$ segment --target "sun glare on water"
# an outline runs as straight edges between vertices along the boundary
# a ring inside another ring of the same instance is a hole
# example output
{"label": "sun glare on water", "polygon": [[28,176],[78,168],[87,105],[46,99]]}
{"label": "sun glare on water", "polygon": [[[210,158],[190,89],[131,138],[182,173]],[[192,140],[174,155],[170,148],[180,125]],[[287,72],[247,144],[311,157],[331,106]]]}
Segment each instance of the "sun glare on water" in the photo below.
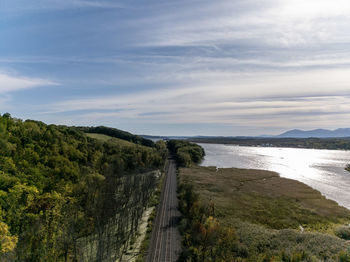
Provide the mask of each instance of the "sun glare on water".
{"label": "sun glare on water", "polygon": [[262,147],[251,147],[224,145],[217,145],[201,144],[206,152],[205,160],[201,165],[208,166],[217,166],[221,168],[235,167],[238,168],[255,169],[270,170],[278,173],[283,177],[300,181],[318,190],[327,197],[336,201],[340,204],[350,208],[350,193],[348,189],[350,186],[350,177],[348,172],[344,169],[346,164],[350,162],[350,155],[348,151],[334,150],[322,150],[310,149],[288,148]]}

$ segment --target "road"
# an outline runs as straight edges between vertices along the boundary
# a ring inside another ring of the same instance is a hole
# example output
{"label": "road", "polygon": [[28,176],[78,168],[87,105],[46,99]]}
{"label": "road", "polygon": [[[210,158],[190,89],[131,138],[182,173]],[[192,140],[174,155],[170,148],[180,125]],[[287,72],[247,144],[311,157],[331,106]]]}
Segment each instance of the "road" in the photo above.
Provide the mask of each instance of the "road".
{"label": "road", "polygon": [[176,165],[174,160],[170,159],[166,171],[165,181],[161,195],[161,199],[159,204],[151,238],[150,247],[146,262],[176,262],[181,251],[181,244],[180,235],[177,228],[177,221],[180,215],[178,209],[177,188]]}

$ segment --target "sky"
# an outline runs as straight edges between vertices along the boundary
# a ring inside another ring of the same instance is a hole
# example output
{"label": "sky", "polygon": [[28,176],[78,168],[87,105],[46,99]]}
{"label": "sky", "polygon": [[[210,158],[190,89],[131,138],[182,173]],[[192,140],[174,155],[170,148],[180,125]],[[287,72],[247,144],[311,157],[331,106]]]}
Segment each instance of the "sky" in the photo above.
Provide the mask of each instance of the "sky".
{"label": "sky", "polygon": [[138,134],[161,135],[215,135],[230,136],[276,134],[295,128],[303,129],[326,128],[330,129],[350,127],[350,2],[346,0],[214,0],[146,0],[0,0],[0,113],[9,112],[14,118],[33,119],[55,124],[96,126],[103,125],[114,127]]}

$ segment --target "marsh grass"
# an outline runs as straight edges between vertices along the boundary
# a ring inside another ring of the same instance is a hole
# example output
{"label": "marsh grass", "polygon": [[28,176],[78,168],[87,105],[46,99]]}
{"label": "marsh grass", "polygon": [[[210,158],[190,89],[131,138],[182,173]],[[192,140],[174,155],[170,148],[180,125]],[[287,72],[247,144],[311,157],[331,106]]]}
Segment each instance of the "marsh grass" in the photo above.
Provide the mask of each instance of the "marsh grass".
{"label": "marsh grass", "polygon": [[273,229],[291,228],[296,229],[301,225],[311,230],[320,230],[320,228],[327,228],[335,224],[345,223],[350,220],[350,211],[345,208],[340,206],[334,201],[325,198],[321,193],[302,183],[294,180],[279,177],[278,173],[260,170],[227,168],[218,170],[214,167],[202,167],[197,166],[190,168],[184,168],[180,169],[182,182],[190,182],[194,184],[196,191],[201,195],[201,200],[205,203],[213,202],[215,205],[215,215],[225,224],[232,225],[232,219],[239,219],[266,226]]}
{"label": "marsh grass", "polygon": [[193,166],[192,168],[180,168],[180,184],[192,184],[199,195],[199,199],[204,206],[214,206],[214,215],[223,226],[234,228],[242,244],[246,246],[249,251],[248,261],[340,261],[340,253],[344,251],[342,257],[346,257],[350,251],[350,242],[340,238],[334,234],[335,230],[350,221],[350,211],[340,206],[335,202],[324,197],[321,193],[302,183],[294,180],[279,177],[277,173],[261,170],[235,169],[237,168],[216,169],[216,167],[207,167]]}

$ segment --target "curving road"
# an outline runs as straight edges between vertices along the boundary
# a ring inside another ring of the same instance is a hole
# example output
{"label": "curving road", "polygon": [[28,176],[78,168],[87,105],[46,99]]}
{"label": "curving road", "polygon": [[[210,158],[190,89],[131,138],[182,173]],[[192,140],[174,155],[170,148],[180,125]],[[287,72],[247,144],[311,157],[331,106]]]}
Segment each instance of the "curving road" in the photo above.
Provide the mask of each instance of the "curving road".
{"label": "curving road", "polygon": [[157,210],[157,213],[151,237],[150,247],[146,262],[176,262],[181,251],[181,244],[180,235],[177,228],[177,221],[180,215],[178,209],[177,190],[176,165],[174,160],[170,159],[166,171],[166,175],[161,196],[161,200]]}

